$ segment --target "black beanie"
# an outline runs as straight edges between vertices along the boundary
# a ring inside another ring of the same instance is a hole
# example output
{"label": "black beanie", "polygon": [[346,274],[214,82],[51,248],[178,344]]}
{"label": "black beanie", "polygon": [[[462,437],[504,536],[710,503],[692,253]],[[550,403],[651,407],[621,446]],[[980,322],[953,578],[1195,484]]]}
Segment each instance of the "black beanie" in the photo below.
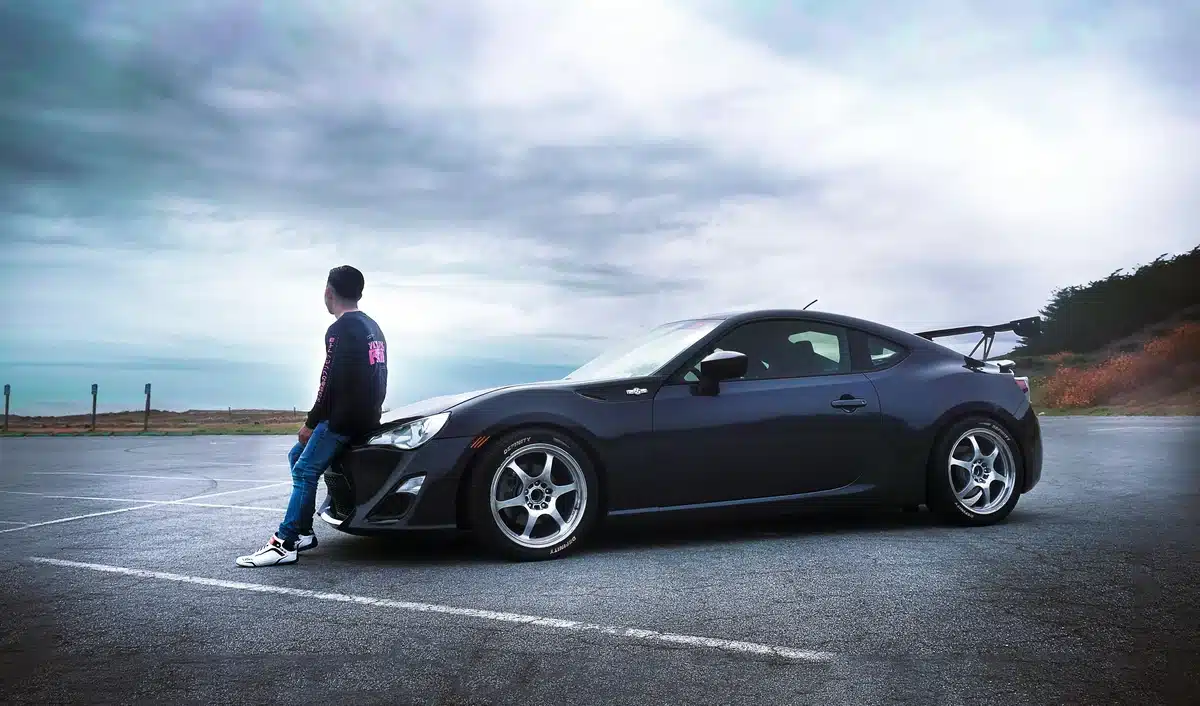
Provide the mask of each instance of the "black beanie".
{"label": "black beanie", "polygon": [[365,282],[363,274],[357,269],[348,265],[341,265],[330,270],[327,282],[339,296],[346,300],[356,302],[361,298]]}

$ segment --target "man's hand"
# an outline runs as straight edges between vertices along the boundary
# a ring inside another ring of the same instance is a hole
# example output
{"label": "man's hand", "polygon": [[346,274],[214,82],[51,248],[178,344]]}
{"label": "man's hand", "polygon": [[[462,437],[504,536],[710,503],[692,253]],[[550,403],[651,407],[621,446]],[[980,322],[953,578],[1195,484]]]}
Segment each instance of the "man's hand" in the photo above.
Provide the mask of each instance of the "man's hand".
{"label": "man's hand", "polygon": [[299,442],[303,445],[306,445],[313,432],[313,430],[309,428],[305,425],[299,430],[298,437]]}

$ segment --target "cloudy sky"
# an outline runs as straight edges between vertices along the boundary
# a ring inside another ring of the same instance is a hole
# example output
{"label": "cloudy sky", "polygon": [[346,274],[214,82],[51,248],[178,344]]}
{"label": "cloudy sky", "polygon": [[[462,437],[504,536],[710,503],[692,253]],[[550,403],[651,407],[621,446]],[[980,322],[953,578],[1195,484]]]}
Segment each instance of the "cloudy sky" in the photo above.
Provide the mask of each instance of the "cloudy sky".
{"label": "cloudy sky", "polygon": [[1195,246],[1200,182],[1200,49],[1194,43],[1200,11],[1187,0],[832,1],[704,0],[265,0],[16,0],[0,3],[0,289],[5,305],[0,333],[0,371],[23,410],[84,406],[90,382],[100,382],[110,405],[136,406],[143,382],[155,381],[156,406],[307,406],[315,389],[327,316],[321,301],[324,275],[334,264],[353,263],[367,274],[363,308],[383,324],[391,347],[391,402],[501,382],[561,375],[616,337],[668,320],[733,308],[806,305],[870,318],[911,330],[1005,320],[1035,314],[1054,290]]}

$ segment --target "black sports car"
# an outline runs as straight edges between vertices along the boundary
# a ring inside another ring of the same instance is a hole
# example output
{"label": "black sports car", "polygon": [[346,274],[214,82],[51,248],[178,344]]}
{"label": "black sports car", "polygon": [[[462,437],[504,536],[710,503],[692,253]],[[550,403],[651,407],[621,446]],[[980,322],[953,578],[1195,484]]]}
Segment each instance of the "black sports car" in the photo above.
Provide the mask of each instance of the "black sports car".
{"label": "black sports car", "polygon": [[[911,508],[924,504],[947,520],[974,526],[999,522],[1041,478],[1042,452],[1039,421],[1031,408],[1027,380],[1014,376],[1011,361],[986,361],[996,332],[1037,333],[1039,318],[915,334],[852,317],[804,310],[772,310],[711,316],[665,324],[600,355],[561,380],[509,386],[426,400],[388,413],[378,431],[352,445],[325,473],[328,494],[318,514],[335,528],[353,534],[432,529],[466,529],[502,555],[521,560],[561,557],[579,546],[602,518],[721,509],[791,509],[816,503],[865,504]],[[983,353],[964,355],[933,341],[938,337],[982,333]]]}

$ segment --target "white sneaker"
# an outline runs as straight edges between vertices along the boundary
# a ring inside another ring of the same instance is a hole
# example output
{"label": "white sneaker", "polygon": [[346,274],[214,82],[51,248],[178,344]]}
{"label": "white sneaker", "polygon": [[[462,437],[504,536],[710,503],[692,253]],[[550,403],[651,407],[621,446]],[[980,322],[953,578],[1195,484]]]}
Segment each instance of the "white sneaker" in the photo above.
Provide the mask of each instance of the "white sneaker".
{"label": "white sneaker", "polygon": [[237,566],[251,568],[265,567],[274,565],[295,563],[299,557],[296,549],[289,550],[284,547],[283,543],[277,536],[273,535],[267,544],[260,550],[252,554],[238,557],[236,561]]}
{"label": "white sneaker", "polygon": [[306,535],[300,534],[296,544],[296,551],[301,552],[317,547],[318,541],[314,533]]}

